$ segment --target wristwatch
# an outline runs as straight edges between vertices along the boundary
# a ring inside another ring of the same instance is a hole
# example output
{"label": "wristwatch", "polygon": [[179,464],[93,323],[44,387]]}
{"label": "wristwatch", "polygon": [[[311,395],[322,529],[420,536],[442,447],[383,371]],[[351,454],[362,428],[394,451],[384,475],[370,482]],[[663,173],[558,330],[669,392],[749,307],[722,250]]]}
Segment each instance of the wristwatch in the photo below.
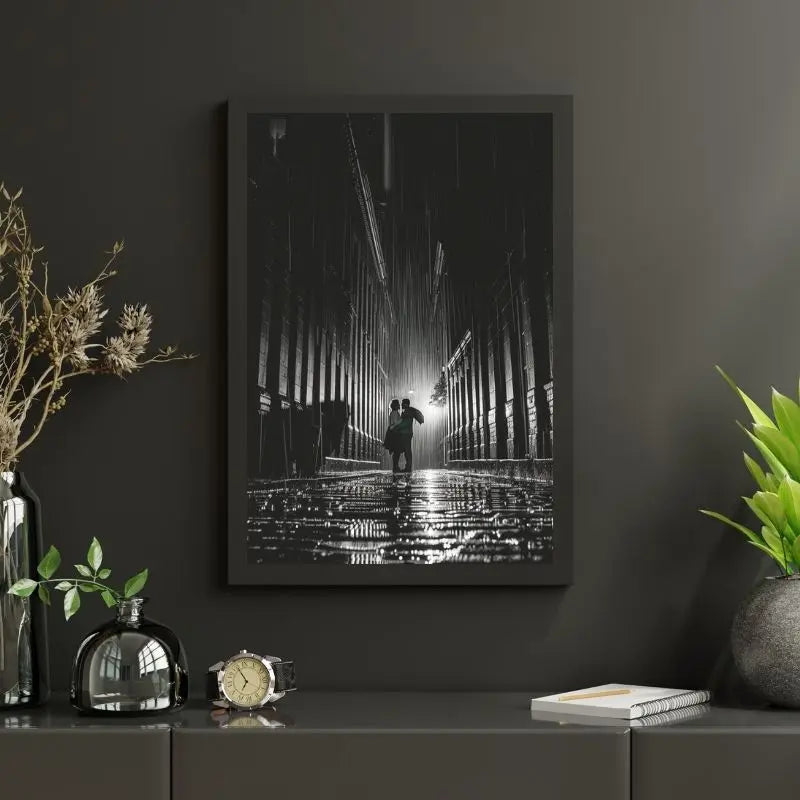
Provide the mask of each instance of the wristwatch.
{"label": "wristwatch", "polygon": [[224,662],[220,661],[209,667],[206,679],[206,696],[213,704],[221,707],[249,711],[259,709],[267,704],[281,699],[285,693],[296,689],[294,663],[274,656],[259,656],[244,649]]}

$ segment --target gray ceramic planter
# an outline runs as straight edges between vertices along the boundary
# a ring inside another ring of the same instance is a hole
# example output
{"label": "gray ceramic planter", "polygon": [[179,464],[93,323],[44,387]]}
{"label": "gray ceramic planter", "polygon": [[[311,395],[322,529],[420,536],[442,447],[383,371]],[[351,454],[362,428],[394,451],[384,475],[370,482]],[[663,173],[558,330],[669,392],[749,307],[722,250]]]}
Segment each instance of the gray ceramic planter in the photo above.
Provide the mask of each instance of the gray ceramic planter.
{"label": "gray ceramic planter", "polygon": [[776,705],[791,708],[800,708],[800,576],[795,575],[790,577],[768,578],[758,584],[740,606],[733,623],[731,635],[732,652],[738,671],[748,686],[766,700]]}

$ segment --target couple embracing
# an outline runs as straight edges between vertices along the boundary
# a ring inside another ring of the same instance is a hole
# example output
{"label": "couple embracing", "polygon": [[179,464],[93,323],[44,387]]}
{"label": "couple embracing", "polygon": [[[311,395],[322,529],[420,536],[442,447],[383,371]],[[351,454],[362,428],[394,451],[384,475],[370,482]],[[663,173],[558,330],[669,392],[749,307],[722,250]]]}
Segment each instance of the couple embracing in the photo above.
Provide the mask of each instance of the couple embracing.
{"label": "couple embracing", "polygon": [[[390,405],[389,424],[384,441],[384,448],[390,451],[392,455],[393,475],[402,472],[410,475],[412,471],[412,450],[413,424],[415,420],[419,424],[424,423],[424,417],[419,410],[411,406],[409,398],[404,398],[401,403],[397,399],[393,399]],[[402,454],[405,458],[404,469],[400,471],[399,464],[399,459]]]}

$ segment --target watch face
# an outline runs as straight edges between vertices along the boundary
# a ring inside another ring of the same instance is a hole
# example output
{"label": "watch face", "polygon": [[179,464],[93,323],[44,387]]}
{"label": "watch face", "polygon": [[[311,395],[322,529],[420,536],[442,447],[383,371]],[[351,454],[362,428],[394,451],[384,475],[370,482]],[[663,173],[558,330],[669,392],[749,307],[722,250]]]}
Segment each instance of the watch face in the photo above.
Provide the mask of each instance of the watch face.
{"label": "watch face", "polygon": [[253,708],[258,707],[266,701],[270,693],[270,689],[274,687],[274,678],[266,664],[258,657],[252,654],[244,653],[233,658],[225,665],[222,685],[223,693],[228,701],[235,706],[242,708]]}

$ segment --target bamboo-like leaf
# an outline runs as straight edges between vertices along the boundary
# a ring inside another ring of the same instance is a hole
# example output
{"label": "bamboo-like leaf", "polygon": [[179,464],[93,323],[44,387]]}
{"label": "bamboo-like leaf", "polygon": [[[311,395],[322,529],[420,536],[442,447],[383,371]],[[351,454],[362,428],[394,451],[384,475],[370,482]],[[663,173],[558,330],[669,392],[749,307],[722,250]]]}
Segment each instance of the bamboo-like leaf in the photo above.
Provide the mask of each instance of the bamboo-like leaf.
{"label": "bamboo-like leaf", "polygon": [[775,428],[756,424],[754,428],[754,434],[760,441],[764,443],[789,473],[796,479],[800,480],[800,453],[797,448],[788,437]]}
{"label": "bamboo-like leaf", "polygon": [[785,545],[781,537],[775,530],[768,526],[762,526],[761,534],[763,539],[773,556],[781,565],[785,567],[786,560],[784,555],[785,551]]}
{"label": "bamboo-like leaf", "polygon": [[779,460],[765,444],[761,441],[750,431],[741,424],[742,429],[758,449],[771,471],[775,475],[778,480],[782,480],[788,473],[788,471]]}
{"label": "bamboo-like leaf", "polygon": [[721,513],[704,509],[699,509],[701,513],[725,523],[742,533],[751,541],[760,545],[764,544],[760,536],[749,528],[734,521]]}
{"label": "bamboo-like leaf", "polygon": [[770,548],[765,545],[755,542],[750,541],[748,543],[760,549],[761,550],[773,559],[784,569],[786,569],[786,562],[782,555],[774,553]]}
{"label": "bamboo-like leaf", "polygon": [[778,494],[780,483],[773,473],[769,472],[765,474],[767,485],[767,491]]}
{"label": "bamboo-like leaf", "polygon": [[763,524],[772,525],[773,523],[770,517],[763,508],[761,508],[751,497],[744,496],[742,498],[753,513],[760,521]]}
{"label": "bamboo-like leaf", "polygon": [[716,369],[734,391],[742,400],[750,413],[752,418],[755,423],[769,427],[775,427],[775,425],[768,415],[747,395],[743,392],[727,374],[717,364]]}
{"label": "bamboo-like leaf", "polygon": [[9,588],[8,593],[20,597],[27,597],[31,595],[38,585],[38,583],[28,578],[24,578],[17,581]]}
{"label": "bamboo-like leaf", "polygon": [[800,537],[795,540],[792,549],[792,559],[794,563],[800,565]]}
{"label": "bamboo-like leaf", "polygon": [[79,592],[74,586],[65,594],[64,601],[64,611],[65,619],[69,620],[78,610],[81,604]]}
{"label": "bamboo-like leaf", "polygon": [[753,505],[762,511],[766,518],[765,520],[759,515],[763,522],[768,525],[772,525],[776,531],[782,531],[787,524],[787,520],[783,505],[778,495],[767,492],[756,492],[752,498]]}
{"label": "bamboo-like leaf", "polygon": [[37,567],[37,571],[45,580],[50,579],[61,564],[61,557],[59,552],[55,547],[51,546]]}
{"label": "bamboo-like leaf", "polygon": [[763,491],[771,491],[765,474],[759,463],[745,452],[743,452],[744,462],[747,468],[754,479],[758,487]]}
{"label": "bamboo-like leaf", "polygon": [[103,556],[103,552],[100,544],[96,537],[93,538],[88,551],[87,560],[92,569],[95,573],[99,570],[102,563]]}
{"label": "bamboo-like leaf", "polygon": [[779,430],[797,446],[800,446],[800,406],[788,397],[782,394],[773,388],[772,393],[772,404],[775,417]]}
{"label": "bamboo-like leaf", "polygon": [[781,536],[788,542],[788,546],[792,546],[797,536],[797,535],[791,527],[787,522],[781,532]]}
{"label": "bamboo-like leaf", "polygon": [[787,476],[780,485],[778,494],[789,524],[796,536],[800,535],[800,483]]}

